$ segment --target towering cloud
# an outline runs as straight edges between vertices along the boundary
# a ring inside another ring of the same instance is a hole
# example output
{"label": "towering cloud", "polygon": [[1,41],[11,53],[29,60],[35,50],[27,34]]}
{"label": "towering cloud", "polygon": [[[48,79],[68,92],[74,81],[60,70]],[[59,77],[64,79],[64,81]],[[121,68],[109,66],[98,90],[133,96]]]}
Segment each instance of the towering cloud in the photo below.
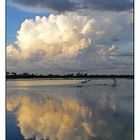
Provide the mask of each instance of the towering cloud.
{"label": "towering cloud", "polygon": [[90,30],[95,26],[95,19],[89,19],[83,16],[73,15],[75,14],[69,14],[65,15],[61,14],[62,15],[50,15],[48,18],[44,17],[36,17],[35,20],[30,19],[26,19],[21,25],[20,29],[17,33],[17,39],[16,43],[18,47],[16,49],[14,46],[10,45],[7,47],[8,67],[12,66],[16,63],[19,67],[23,67],[26,63],[26,67],[28,70],[28,63],[30,68],[33,62],[33,65],[47,65],[52,64],[51,61],[55,62],[57,59],[61,64],[61,59],[63,62],[63,59],[68,59],[75,56],[79,52],[86,48],[91,44],[91,40],[89,36],[90,36],[91,32]]}
{"label": "towering cloud", "polygon": [[36,17],[35,20],[29,19],[25,20],[21,25],[20,31],[18,31],[17,38],[17,43],[21,51],[24,52],[24,56],[27,57],[30,55],[33,57],[35,54],[43,56],[45,53],[47,58],[61,54],[69,54],[74,55],[76,52],[85,48],[91,43],[91,41],[89,37],[90,32],[93,28],[95,24],[95,19],[89,19],[85,17],[71,14],[64,15],[60,14],[62,15],[50,15],[48,18],[44,17]]}
{"label": "towering cloud", "polygon": [[69,72],[88,71],[92,72],[97,68],[97,64],[103,67],[110,67],[115,66],[114,58],[109,56],[116,53],[115,52],[118,48],[117,44],[124,44],[124,42],[131,42],[131,34],[132,26],[131,28],[132,21],[130,17],[132,14],[125,12],[123,13],[119,13],[119,19],[117,14],[112,14],[110,17],[102,15],[101,14],[100,18],[96,16],[93,19],[93,16],[82,16],[75,13],[69,13],[54,15],[52,14],[48,17],[40,17],[38,16],[34,19],[27,19],[22,23],[19,31],[17,31],[16,42],[15,46],[11,44],[7,46],[7,67],[8,71],[23,72],[28,72],[51,73],[60,73]]}

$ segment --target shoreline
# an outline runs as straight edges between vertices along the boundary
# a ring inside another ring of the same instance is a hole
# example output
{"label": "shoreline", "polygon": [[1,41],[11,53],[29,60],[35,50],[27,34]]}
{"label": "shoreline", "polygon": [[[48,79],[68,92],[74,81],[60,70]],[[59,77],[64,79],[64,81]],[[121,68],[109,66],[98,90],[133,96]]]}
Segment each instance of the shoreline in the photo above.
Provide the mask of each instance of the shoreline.
{"label": "shoreline", "polygon": [[14,77],[6,78],[6,81],[19,80],[93,80],[96,79],[94,80],[105,79],[103,80],[108,79],[115,79],[113,78],[118,79],[124,79],[133,80],[134,78],[134,76],[124,77],[114,76],[116,77],[113,76],[111,77],[86,77],[76,78],[78,77],[70,78],[60,78],[54,77],[56,78],[52,78],[42,77],[44,78],[40,77]]}

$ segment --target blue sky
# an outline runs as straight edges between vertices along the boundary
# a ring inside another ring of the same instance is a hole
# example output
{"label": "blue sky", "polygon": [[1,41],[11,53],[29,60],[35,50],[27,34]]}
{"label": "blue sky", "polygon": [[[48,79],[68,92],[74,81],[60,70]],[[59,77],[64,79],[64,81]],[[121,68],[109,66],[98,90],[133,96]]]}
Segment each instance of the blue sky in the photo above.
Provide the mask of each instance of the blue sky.
{"label": "blue sky", "polygon": [[37,16],[48,16],[48,15],[47,11],[46,13],[41,13],[29,12],[22,10],[21,9],[9,4],[7,4],[6,11],[6,22],[7,38],[6,36],[7,40],[7,44],[8,44],[12,43],[16,41],[16,34],[17,32],[20,28],[22,22],[26,19],[35,18]]}

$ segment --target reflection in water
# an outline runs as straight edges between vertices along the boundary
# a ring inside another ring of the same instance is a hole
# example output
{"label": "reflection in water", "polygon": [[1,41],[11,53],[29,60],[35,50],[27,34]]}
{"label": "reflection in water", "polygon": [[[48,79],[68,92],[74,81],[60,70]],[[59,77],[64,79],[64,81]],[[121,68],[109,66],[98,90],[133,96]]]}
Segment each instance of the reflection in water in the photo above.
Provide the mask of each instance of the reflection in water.
{"label": "reflection in water", "polygon": [[48,98],[44,99],[38,103],[33,101],[27,96],[21,98],[17,97],[9,98],[7,102],[7,110],[10,111],[14,110],[14,108],[18,106],[17,112],[16,113],[18,124],[20,128],[21,132],[25,139],[28,139],[34,137],[38,140],[50,138],[52,140],[66,140],[64,139],[71,140],[84,140],[88,139],[89,135],[91,137],[95,137],[95,136],[91,127],[90,120],[92,117],[92,113],[90,109],[86,106],[81,104],[78,100],[70,98],[66,100],[60,100],[52,98],[46,97]]}
{"label": "reflection in water", "polygon": [[[89,81],[83,84],[79,82],[73,85],[71,80],[69,85],[65,84],[45,86],[49,81],[43,82],[37,86],[29,84],[28,86],[22,85],[18,86],[21,81],[17,84],[18,81],[8,83],[7,96],[7,119],[8,121],[7,126],[8,130],[7,135],[8,136],[7,140],[22,140],[26,139],[33,140],[48,140],[46,139],[53,140],[133,140],[133,81],[129,80],[118,80],[119,86],[111,87],[112,79],[108,80],[96,80]],[[62,84],[66,82],[62,80]],[[77,86],[82,85],[82,88]],[[37,85],[36,81],[33,82]],[[61,80],[57,81],[61,83]]]}

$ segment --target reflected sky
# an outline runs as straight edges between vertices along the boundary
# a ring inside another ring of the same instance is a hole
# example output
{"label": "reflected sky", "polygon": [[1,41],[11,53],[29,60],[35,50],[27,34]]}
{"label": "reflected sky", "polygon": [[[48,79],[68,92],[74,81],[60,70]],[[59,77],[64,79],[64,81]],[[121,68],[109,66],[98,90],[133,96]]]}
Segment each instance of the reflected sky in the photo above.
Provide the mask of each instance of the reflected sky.
{"label": "reflected sky", "polygon": [[133,80],[117,80],[117,87],[112,87],[112,80],[96,80],[88,81],[87,83],[75,82],[70,81],[65,84],[64,80],[59,80],[60,85],[56,85],[54,80],[54,85],[47,85],[47,81],[44,80],[40,86],[39,82],[38,86],[32,85],[28,86],[28,82],[24,85],[19,87],[18,81],[8,81],[7,92],[7,140],[11,140],[15,139],[22,140],[26,139],[45,140],[49,139],[52,140],[119,140],[133,140]]}

